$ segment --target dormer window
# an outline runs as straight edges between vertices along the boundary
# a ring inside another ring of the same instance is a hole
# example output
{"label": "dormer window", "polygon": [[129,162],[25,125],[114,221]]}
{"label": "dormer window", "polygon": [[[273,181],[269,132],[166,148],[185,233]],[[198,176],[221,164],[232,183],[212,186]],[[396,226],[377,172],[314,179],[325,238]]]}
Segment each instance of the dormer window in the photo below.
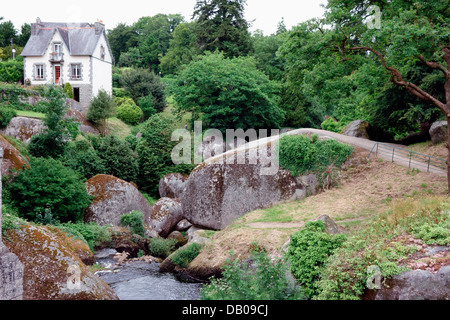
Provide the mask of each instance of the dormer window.
{"label": "dormer window", "polygon": [[53,46],[53,52],[58,55],[61,54],[61,43],[54,43]]}

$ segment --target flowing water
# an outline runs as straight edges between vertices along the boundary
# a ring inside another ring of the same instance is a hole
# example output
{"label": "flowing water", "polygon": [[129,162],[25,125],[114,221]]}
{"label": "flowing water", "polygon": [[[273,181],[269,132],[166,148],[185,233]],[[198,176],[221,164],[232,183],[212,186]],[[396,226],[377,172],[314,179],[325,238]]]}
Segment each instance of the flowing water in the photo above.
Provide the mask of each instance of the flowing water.
{"label": "flowing water", "polygon": [[97,262],[105,267],[105,269],[96,273],[101,279],[111,286],[116,293],[120,300],[198,300],[201,284],[191,283],[184,283],[177,280],[173,274],[163,274],[159,273],[159,264],[154,262],[149,264],[149,263],[142,261],[133,262],[117,266],[111,256],[112,252],[108,250],[97,253]]}

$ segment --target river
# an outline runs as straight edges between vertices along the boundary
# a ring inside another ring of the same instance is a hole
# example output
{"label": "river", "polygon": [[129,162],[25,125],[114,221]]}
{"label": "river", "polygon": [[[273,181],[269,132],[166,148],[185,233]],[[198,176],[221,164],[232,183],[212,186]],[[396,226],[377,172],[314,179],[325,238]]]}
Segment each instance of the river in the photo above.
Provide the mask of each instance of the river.
{"label": "river", "polygon": [[120,300],[197,300],[199,297],[199,293],[202,285],[197,283],[186,283],[178,281],[174,275],[169,273],[160,274],[159,269],[160,263],[148,263],[144,261],[139,261],[121,264],[117,266],[112,258],[112,251],[105,250],[96,253],[97,262],[103,266],[103,270],[95,273],[112,288],[116,293]]}

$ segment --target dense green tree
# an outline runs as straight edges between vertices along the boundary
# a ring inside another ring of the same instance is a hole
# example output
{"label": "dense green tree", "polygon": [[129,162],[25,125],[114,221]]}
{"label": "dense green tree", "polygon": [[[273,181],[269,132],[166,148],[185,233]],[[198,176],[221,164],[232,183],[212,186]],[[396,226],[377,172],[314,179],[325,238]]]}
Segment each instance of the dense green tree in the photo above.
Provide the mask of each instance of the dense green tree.
{"label": "dense green tree", "polygon": [[37,157],[51,157],[56,158],[63,154],[66,144],[78,134],[78,123],[74,120],[70,118],[65,118],[68,107],[65,94],[63,88],[55,86],[48,86],[44,95],[45,98],[43,102],[46,115],[44,119],[44,123],[46,127],[42,133],[32,138],[28,147],[31,154]]}
{"label": "dense green tree", "polygon": [[255,60],[250,57],[226,58],[220,53],[208,53],[197,61],[191,63],[180,73],[176,85],[173,89],[178,112],[192,112],[194,119],[201,117],[205,127],[213,128],[221,130],[232,129],[264,128],[269,129],[278,128],[282,125],[284,118],[284,113],[277,104],[277,84],[269,79],[265,74],[257,69]]}
{"label": "dense green tree", "polygon": [[180,23],[184,22],[184,17],[179,14],[158,14],[151,17],[141,17],[133,26],[139,36],[138,37],[138,47],[142,57],[143,65],[157,73],[160,73],[160,58],[165,55],[169,48],[173,33],[175,29]]}
{"label": "dense green tree", "polygon": [[144,58],[140,51],[138,47],[134,47],[132,48],[131,48],[126,52],[121,53],[118,63],[119,67],[144,68],[146,66],[144,62]]}
{"label": "dense green tree", "polygon": [[123,23],[119,23],[114,29],[108,31],[107,35],[111,48],[115,61],[118,62],[122,53],[128,52],[130,48],[137,46],[138,42],[138,35],[136,31],[133,26],[129,26]]}
{"label": "dense green tree", "polygon": [[106,91],[102,89],[98,92],[97,96],[93,97],[90,103],[86,116],[88,120],[98,125],[104,125],[106,119],[112,117],[115,113],[115,105],[113,99]]}
{"label": "dense green tree", "polygon": [[17,31],[14,26],[14,24],[10,21],[0,22],[0,47],[6,47],[11,45],[11,39],[16,40],[17,36]]}
{"label": "dense green tree", "polygon": [[137,177],[139,169],[137,156],[130,147],[129,143],[118,138],[113,135],[111,135],[94,142],[94,149],[96,150],[97,154],[102,161],[105,169],[104,174],[112,175],[129,182],[137,182]]}
{"label": "dense green tree", "polygon": [[284,61],[278,57],[278,51],[280,47],[284,41],[284,37],[285,33],[281,33],[265,36],[261,30],[257,30],[252,36],[253,50],[252,54],[256,59],[258,68],[263,71],[273,80],[281,80],[284,75]]}
{"label": "dense green tree", "polygon": [[121,86],[130,92],[131,96],[136,103],[138,103],[139,99],[143,97],[146,97],[151,95],[154,99],[154,108],[159,112],[163,111],[166,107],[165,92],[165,86],[162,82],[160,77],[155,74],[154,72],[147,69],[129,69],[125,70],[121,73],[120,82]]}
{"label": "dense green tree", "polygon": [[49,158],[33,158],[30,162],[30,167],[23,171],[19,172],[12,182],[5,186],[10,194],[12,205],[17,208],[21,217],[34,221],[38,215],[44,215],[45,211],[50,211],[54,219],[61,222],[67,222],[71,221],[76,222],[81,220],[83,216],[84,210],[90,203],[91,199],[87,192],[84,184],[76,173],[72,170],[66,167],[59,161]]}
{"label": "dense green tree", "polygon": [[166,54],[160,59],[161,65],[161,70],[164,75],[177,73],[183,65],[190,63],[199,52],[197,46],[197,39],[194,31],[195,25],[194,23],[180,23],[175,29],[173,33],[173,39],[170,40],[170,46]]}
{"label": "dense green tree", "polygon": [[244,15],[246,0],[198,0],[194,8],[193,18],[195,19],[196,26],[195,31],[199,48],[201,52],[208,51],[223,51],[227,57],[246,56],[251,50],[251,43],[250,34],[248,30],[249,24]]}
{"label": "dense green tree", "polygon": [[[328,48],[333,48],[336,55],[340,57],[341,64],[348,64],[361,57],[367,60],[373,60],[379,72],[383,71],[390,79],[395,86],[402,88],[405,94],[409,94],[438,109],[450,124],[450,47],[448,33],[450,26],[450,9],[449,2],[437,0],[431,1],[370,1],[348,0],[344,1],[330,0],[326,8],[324,23],[330,28],[330,36],[328,40]],[[440,77],[441,88],[435,93],[428,89],[424,82],[435,77]],[[428,76],[414,80],[414,74],[419,64],[428,69]],[[449,153],[449,186],[450,190],[450,151]]]}

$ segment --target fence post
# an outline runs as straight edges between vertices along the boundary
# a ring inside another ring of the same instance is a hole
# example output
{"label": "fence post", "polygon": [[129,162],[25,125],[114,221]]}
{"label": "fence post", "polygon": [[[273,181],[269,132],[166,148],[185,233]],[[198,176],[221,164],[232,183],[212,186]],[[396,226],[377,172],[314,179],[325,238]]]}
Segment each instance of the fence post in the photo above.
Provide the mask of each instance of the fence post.
{"label": "fence post", "polygon": [[395,149],[393,146],[392,158],[392,162],[394,162]]}
{"label": "fence post", "polygon": [[428,163],[428,167],[427,171],[429,174],[430,170],[430,167],[431,157],[429,157]]}
{"label": "fence post", "polygon": [[410,152],[409,166],[409,169],[411,169],[411,162],[412,156],[412,152]]}

